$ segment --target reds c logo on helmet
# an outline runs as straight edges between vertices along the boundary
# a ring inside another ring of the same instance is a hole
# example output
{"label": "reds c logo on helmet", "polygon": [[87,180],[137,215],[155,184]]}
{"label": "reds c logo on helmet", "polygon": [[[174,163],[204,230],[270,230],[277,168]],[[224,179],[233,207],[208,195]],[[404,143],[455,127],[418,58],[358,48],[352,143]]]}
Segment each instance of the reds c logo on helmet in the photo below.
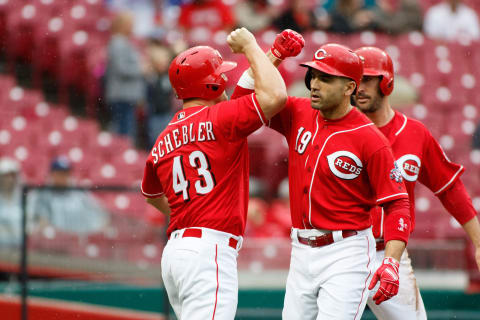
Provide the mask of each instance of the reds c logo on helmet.
{"label": "reds c logo on helmet", "polygon": [[176,94],[178,99],[199,98],[207,100],[211,100],[216,98],[222,94],[225,89],[227,78],[223,73],[234,69],[237,65],[235,62],[223,61],[222,57],[218,51],[208,46],[195,46],[179,54],[171,63],[169,69],[169,78],[172,86]]}
{"label": "reds c logo on helmet", "polygon": [[[300,66],[311,68],[318,70],[331,75],[348,78],[354,81],[357,87],[359,86],[363,73],[363,65],[358,55],[353,51],[347,47],[339,44],[326,44],[319,48],[315,53],[312,61],[310,61],[300,64]],[[310,82],[311,78],[310,71],[307,71],[305,79],[305,84],[310,91]]]}
{"label": "reds c logo on helmet", "polygon": [[390,57],[386,52],[378,48],[374,47],[362,47],[354,51],[363,59],[364,68],[363,75],[368,76],[378,76],[382,77],[380,84],[380,88],[381,92],[385,95],[390,95],[394,88],[394,71],[392,59]]}

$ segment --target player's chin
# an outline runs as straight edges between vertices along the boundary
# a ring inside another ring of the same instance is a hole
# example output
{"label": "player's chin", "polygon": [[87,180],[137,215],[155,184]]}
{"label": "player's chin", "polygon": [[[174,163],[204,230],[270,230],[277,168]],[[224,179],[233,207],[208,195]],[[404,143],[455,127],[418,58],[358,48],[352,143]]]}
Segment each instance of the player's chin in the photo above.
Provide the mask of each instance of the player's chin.
{"label": "player's chin", "polygon": [[371,108],[372,109],[370,104],[366,103],[361,103],[357,100],[355,105],[361,112],[366,113],[372,112]]}
{"label": "player's chin", "polygon": [[321,102],[317,101],[311,100],[311,107],[314,109],[318,110],[322,110],[323,108],[323,104]]}

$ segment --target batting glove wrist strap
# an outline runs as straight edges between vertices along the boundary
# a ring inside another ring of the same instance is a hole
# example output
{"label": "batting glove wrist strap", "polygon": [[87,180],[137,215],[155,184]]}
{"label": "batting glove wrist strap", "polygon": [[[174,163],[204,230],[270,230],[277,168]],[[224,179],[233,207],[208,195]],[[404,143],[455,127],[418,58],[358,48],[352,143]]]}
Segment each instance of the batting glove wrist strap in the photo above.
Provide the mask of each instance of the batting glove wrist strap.
{"label": "batting glove wrist strap", "polygon": [[296,56],[300,53],[304,46],[305,42],[302,35],[290,29],[286,29],[279,33],[276,37],[273,45],[270,50],[275,57],[282,60],[288,57],[292,57]]}
{"label": "batting glove wrist strap", "polygon": [[373,299],[377,305],[384,301],[388,300],[394,296],[398,293],[399,281],[399,262],[395,259],[391,257],[386,257],[382,262],[381,266],[377,270],[373,276],[372,280],[369,286],[369,290],[373,289],[378,281],[380,281],[380,286]]}

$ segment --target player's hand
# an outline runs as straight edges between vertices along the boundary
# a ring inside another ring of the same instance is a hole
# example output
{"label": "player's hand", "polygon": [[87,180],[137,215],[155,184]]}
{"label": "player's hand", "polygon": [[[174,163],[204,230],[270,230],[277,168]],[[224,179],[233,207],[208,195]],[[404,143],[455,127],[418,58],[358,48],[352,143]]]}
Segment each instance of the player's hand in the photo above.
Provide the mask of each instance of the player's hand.
{"label": "player's hand", "polygon": [[384,301],[388,300],[394,296],[398,293],[399,283],[399,262],[395,259],[391,257],[386,257],[383,261],[381,266],[377,270],[374,275],[371,281],[369,286],[369,290],[373,289],[378,281],[380,281],[380,286],[373,298],[377,306]]}
{"label": "player's hand", "polygon": [[270,49],[273,55],[278,59],[282,60],[288,57],[293,57],[298,55],[302,50],[305,44],[303,36],[295,31],[290,29],[286,29],[279,33],[276,37],[274,43]]}
{"label": "player's hand", "polygon": [[242,28],[238,28],[235,30],[231,32],[227,38],[227,42],[231,49],[233,53],[243,53],[245,52],[245,48],[249,46],[249,45],[256,44],[256,40],[253,34],[245,28],[243,26]]}

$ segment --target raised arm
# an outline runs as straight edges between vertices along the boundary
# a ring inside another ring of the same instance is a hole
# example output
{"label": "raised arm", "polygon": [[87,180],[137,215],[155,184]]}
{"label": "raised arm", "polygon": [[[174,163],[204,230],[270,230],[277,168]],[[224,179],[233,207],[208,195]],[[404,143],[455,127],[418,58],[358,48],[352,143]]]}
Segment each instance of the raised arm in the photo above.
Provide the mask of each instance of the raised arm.
{"label": "raised arm", "polygon": [[255,82],[254,87],[256,98],[266,118],[269,119],[279,112],[285,104],[287,99],[287,95],[286,86],[283,79],[278,71],[272,64],[266,55],[258,45],[253,34],[244,28],[234,30],[228,37],[227,42],[234,53],[243,53],[246,57],[249,63],[252,71],[252,75]]}
{"label": "raised arm", "polygon": [[[266,55],[272,64],[277,67],[282,63],[285,58],[297,56],[302,50],[305,44],[305,42],[302,35],[290,29],[286,29],[277,35],[272,46],[266,53]],[[251,68],[248,68],[243,74],[238,83],[232,96],[232,99],[248,94],[254,89],[255,82],[253,76],[253,72]]]}

